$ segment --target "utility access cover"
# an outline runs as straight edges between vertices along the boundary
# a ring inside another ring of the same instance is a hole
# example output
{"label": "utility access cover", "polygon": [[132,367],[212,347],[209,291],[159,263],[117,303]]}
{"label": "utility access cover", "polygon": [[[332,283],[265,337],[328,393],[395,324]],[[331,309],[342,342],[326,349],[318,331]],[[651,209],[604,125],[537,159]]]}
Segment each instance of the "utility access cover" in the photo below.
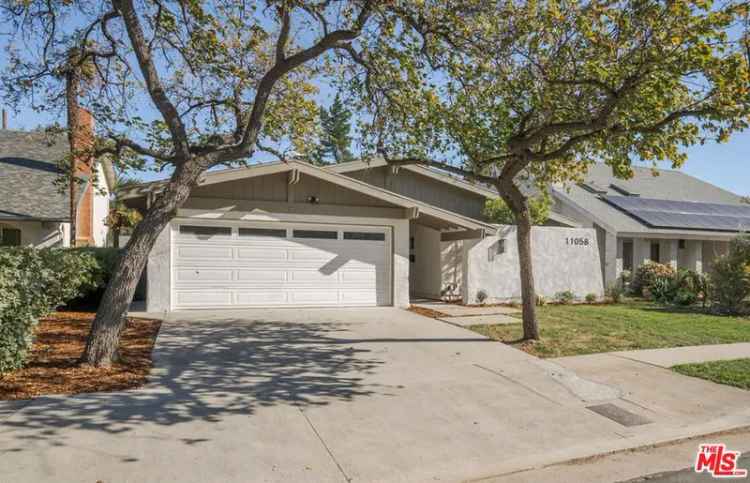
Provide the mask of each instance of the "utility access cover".
{"label": "utility access cover", "polygon": [[612,403],[607,403],[598,405],[588,406],[587,409],[627,427],[636,426],[647,424],[652,422],[644,417],[626,410]]}

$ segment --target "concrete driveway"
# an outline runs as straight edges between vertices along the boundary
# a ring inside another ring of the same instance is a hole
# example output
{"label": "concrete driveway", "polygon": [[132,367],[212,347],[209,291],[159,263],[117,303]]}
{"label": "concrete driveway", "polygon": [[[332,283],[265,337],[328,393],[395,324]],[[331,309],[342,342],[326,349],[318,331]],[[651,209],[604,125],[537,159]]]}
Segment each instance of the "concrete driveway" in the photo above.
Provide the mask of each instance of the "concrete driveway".
{"label": "concrete driveway", "polygon": [[[750,397],[746,392],[691,379],[687,389],[694,393],[684,412],[662,407],[656,390],[648,389],[648,405],[639,403],[636,378],[628,377],[627,392],[597,375],[585,379],[560,364],[540,360],[469,331],[395,308],[346,310],[299,309],[177,314],[164,323],[156,347],[156,367],[152,382],[146,388],[117,393],[41,398],[21,408],[8,403],[0,408],[0,465],[3,481],[25,482],[62,481],[118,482],[125,481],[236,482],[259,481],[456,481],[494,476],[574,458],[750,423]],[[670,384],[668,401],[674,401],[685,378],[660,368],[650,368],[661,373],[648,377],[648,384]],[[629,426],[586,408],[601,404],[615,406],[614,413],[632,415],[640,424]],[[701,420],[701,397],[721,398],[722,413]]]}

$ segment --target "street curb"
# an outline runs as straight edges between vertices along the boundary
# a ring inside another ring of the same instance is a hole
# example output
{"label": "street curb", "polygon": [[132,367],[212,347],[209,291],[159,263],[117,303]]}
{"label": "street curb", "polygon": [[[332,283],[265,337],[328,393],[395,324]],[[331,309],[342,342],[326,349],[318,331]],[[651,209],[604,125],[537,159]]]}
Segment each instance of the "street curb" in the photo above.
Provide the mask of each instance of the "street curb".
{"label": "street curb", "polygon": [[643,436],[634,437],[603,447],[601,451],[589,452],[582,446],[568,448],[558,453],[568,453],[567,457],[563,455],[543,458],[536,456],[520,461],[499,465],[498,470],[493,473],[466,479],[465,482],[480,482],[525,472],[539,470],[555,466],[582,464],[594,460],[618,454],[630,453],[684,443],[696,439],[713,437],[735,433],[750,432],[750,411],[745,411],[740,415],[735,415],[719,419],[706,423],[689,427],[678,428],[671,431],[665,432],[665,436],[658,438]]}

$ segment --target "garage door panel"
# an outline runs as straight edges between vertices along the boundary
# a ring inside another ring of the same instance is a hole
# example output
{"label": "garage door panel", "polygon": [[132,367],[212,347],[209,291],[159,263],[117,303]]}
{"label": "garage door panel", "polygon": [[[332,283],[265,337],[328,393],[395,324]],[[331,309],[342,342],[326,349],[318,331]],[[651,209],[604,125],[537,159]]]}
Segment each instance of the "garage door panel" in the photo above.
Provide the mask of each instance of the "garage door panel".
{"label": "garage door panel", "polygon": [[181,307],[198,308],[203,307],[232,306],[232,293],[228,291],[214,290],[178,290],[176,293],[176,304]]}
{"label": "garage door panel", "polygon": [[297,270],[293,271],[290,271],[290,282],[294,283],[307,282],[320,282],[318,283],[334,282],[338,280],[338,273],[325,273],[315,270]]}
{"label": "garage door panel", "polygon": [[282,270],[268,270],[246,269],[237,270],[237,281],[242,282],[262,283],[277,282],[283,282],[287,280],[287,273]]}
{"label": "garage door panel", "polygon": [[308,261],[327,261],[336,257],[337,255],[333,250],[327,251],[319,248],[309,247],[306,249],[301,249],[297,248],[289,250],[289,260]]}
{"label": "garage door panel", "polygon": [[189,245],[185,246],[178,246],[176,255],[179,260],[187,260],[194,259],[198,260],[211,259],[221,259],[232,258],[233,252],[232,248],[227,246],[193,245]]}
{"label": "garage door panel", "polygon": [[243,306],[284,305],[288,303],[287,293],[279,291],[264,291],[260,290],[244,291],[240,290],[235,293],[235,300],[237,305]]}
{"label": "garage door panel", "polygon": [[373,270],[362,271],[364,270],[356,271],[346,271],[341,273],[341,281],[345,283],[367,283],[373,285],[375,284],[377,275],[376,271],[373,266]]}
{"label": "garage door panel", "polygon": [[338,292],[329,290],[297,290],[289,292],[289,300],[291,304],[300,305],[338,305],[339,301]]}
{"label": "garage door panel", "polygon": [[284,248],[272,247],[239,247],[237,250],[237,260],[286,260],[288,257],[288,250]]}
{"label": "garage door panel", "polygon": [[346,291],[341,291],[339,295],[340,297],[340,302],[345,305],[375,305],[378,300],[377,294],[371,290],[362,290],[358,291],[354,290],[348,290]]}
{"label": "garage door panel", "polygon": [[192,268],[179,268],[175,272],[177,282],[214,282],[231,281],[233,278],[233,270],[229,269],[208,269],[202,268],[198,269]]}
{"label": "garage door panel", "polygon": [[330,225],[323,226],[312,224],[278,224],[273,229],[286,234],[322,231],[338,234],[336,239],[264,237],[240,236],[237,231],[268,229],[268,225],[249,223],[233,226],[230,237],[198,240],[177,236],[175,240],[173,278],[174,308],[191,308],[281,306],[389,305],[391,301],[390,233],[382,228],[368,227],[361,230],[381,234],[377,240],[345,239],[345,229],[334,230]]}

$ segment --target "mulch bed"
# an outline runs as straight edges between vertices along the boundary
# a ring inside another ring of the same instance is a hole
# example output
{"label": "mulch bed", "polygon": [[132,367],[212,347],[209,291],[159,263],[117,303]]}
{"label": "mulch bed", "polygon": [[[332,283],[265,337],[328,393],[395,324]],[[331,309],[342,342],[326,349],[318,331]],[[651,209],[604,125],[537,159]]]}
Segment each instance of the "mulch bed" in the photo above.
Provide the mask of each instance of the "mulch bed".
{"label": "mulch bed", "polygon": [[431,309],[424,307],[413,305],[411,305],[408,310],[418,314],[426,317],[438,319],[448,317],[448,315],[439,311]]}
{"label": "mulch bed", "polygon": [[54,394],[70,394],[131,389],[145,384],[152,365],[151,353],[162,321],[145,319],[129,318],[122,335],[120,346],[120,360],[109,368],[96,368],[78,364],[95,314],[88,312],[57,312],[40,321],[36,329],[35,340],[27,367],[0,378],[0,400],[19,400]]}

